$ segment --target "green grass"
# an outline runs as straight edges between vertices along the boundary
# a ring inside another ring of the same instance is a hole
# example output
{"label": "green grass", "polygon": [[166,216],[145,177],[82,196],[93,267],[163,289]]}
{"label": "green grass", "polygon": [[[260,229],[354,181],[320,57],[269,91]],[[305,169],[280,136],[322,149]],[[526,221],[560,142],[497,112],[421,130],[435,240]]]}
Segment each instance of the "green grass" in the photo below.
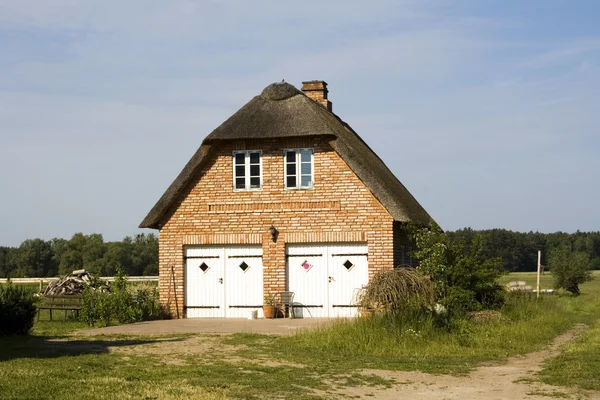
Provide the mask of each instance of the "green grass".
{"label": "green grass", "polygon": [[77,330],[87,329],[89,327],[86,323],[73,320],[58,320],[54,319],[53,321],[46,320],[42,320],[35,323],[32,332],[33,335],[38,336],[43,336],[54,337],[63,336],[71,333]]}
{"label": "green grass", "polygon": [[575,313],[581,321],[586,323],[591,327],[574,340],[564,346],[559,356],[546,362],[541,373],[541,378],[543,382],[555,385],[566,386],[575,386],[585,389],[600,390],[600,315],[600,281],[596,274],[596,279],[582,286],[583,294],[570,302],[567,308],[570,312]]}
{"label": "green grass", "polygon": [[[25,289],[27,292],[32,293],[37,293],[40,291],[40,287],[39,283],[11,283],[11,284]],[[7,285],[7,283],[0,283],[0,286],[5,285]],[[45,288],[48,284],[44,284],[43,287]]]}
{"label": "green grass", "polygon": [[[514,281],[525,281],[527,285],[532,286],[535,290],[537,281],[537,273],[533,272],[518,272],[506,274],[500,277],[499,282],[500,284],[505,285],[509,282]],[[548,272],[544,272],[540,277],[540,285],[541,289],[553,289],[552,279],[552,275]]]}
{"label": "green grass", "polygon": [[[581,321],[593,327],[563,349],[561,355],[547,363],[540,377],[544,382],[600,390],[600,284],[599,280],[582,285],[582,295],[578,297],[563,294],[545,295],[538,301],[515,298],[503,308],[504,320],[483,323],[461,322],[450,332],[435,328],[433,320],[426,318],[394,325],[383,319],[340,320],[329,326],[287,337],[245,334],[220,337],[213,335],[181,335],[149,338],[120,336],[87,337],[67,336],[74,330],[85,328],[85,324],[67,320],[47,321],[45,315],[35,324],[32,336],[0,338],[0,398],[81,399],[137,398],[156,399],[292,398],[297,399],[331,398],[337,388],[353,386],[390,386],[392,381],[357,372],[363,369],[416,370],[438,373],[464,373],[486,361],[501,361],[511,356],[537,350],[547,345],[559,334]],[[531,284],[535,282],[535,274],[512,274],[502,280],[524,280]],[[195,340],[199,343],[210,342],[200,354],[190,352],[187,343]],[[163,348],[165,353],[155,352],[155,348]]]}
{"label": "green grass", "polygon": [[[505,285],[509,282],[514,281],[524,281],[535,289],[537,282],[537,272],[514,272],[501,276],[499,280],[498,280],[500,284]],[[553,285],[552,276],[550,272],[544,272],[540,277],[540,285],[541,289],[552,289]],[[593,281],[597,282],[600,281],[600,271],[591,271],[594,279],[591,284],[593,288],[594,285]],[[588,290],[590,290],[590,283],[586,283],[583,287],[588,287]]]}
{"label": "green grass", "polygon": [[[158,337],[146,338],[123,338],[111,337],[58,340],[33,336],[28,338],[4,338],[0,358],[0,399],[118,399],[183,399],[194,398],[211,399],[234,398],[244,399],[283,398],[306,399],[329,398],[332,389],[341,386],[391,386],[390,381],[372,375],[335,373],[318,371],[301,365],[266,365],[250,360],[228,360],[216,345],[213,351],[200,355],[189,355],[180,348],[170,351],[168,347],[183,339]],[[166,346],[166,354],[143,354],[143,347],[150,348],[158,345]],[[139,350],[134,353],[120,350],[138,345]]]}
{"label": "green grass", "polygon": [[585,389],[596,390],[600,390],[600,322],[596,322],[593,326],[572,342],[565,345],[559,356],[547,362],[544,367],[541,373],[541,378],[543,382],[555,385],[568,386],[576,386]]}
{"label": "green grass", "polygon": [[334,325],[300,333],[291,337],[269,339],[256,335],[235,335],[228,339],[229,343],[253,343],[242,354],[246,357],[266,357],[309,364],[316,368],[327,370],[349,371],[360,368],[369,368],[393,370],[417,370],[436,373],[465,373],[482,362],[502,360],[510,356],[535,351],[548,344],[559,334],[572,327],[575,320],[574,315],[566,313],[559,297],[550,297],[535,301],[512,301],[503,308],[503,315],[510,320],[480,323],[462,322],[449,331],[435,327],[432,321],[426,319],[410,325],[393,325],[386,318],[379,318],[335,321]]}

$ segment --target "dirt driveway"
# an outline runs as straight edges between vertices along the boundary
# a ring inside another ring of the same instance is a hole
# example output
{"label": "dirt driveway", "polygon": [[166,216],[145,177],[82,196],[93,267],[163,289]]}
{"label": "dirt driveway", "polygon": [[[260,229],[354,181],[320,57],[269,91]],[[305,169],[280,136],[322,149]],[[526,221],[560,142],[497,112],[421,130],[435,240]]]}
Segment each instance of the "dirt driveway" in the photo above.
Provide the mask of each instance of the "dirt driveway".
{"label": "dirt driveway", "polygon": [[[394,399],[472,400],[509,400],[518,399],[539,400],[553,398],[580,399],[600,399],[600,393],[547,385],[534,381],[536,373],[540,371],[544,360],[557,355],[560,347],[586,328],[583,324],[578,326],[555,339],[552,345],[541,351],[512,358],[501,364],[492,364],[479,367],[466,376],[436,375],[419,372],[368,370],[359,371],[365,375],[376,375],[394,383],[391,388],[365,386],[336,388],[326,393],[317,393],[326,398],[385,399],[390,400]],[[192,333],[205,334],[216,333],[225,334],[237,332],[251,332],[271,334],[289,334],[299,329],[307,329],[328,322],[312,319],[282,320],[251,320],[198,319],[186,320],[157,321],[89,330],[78,332],[77,335],[123,334],[130,335],[187,334]],[[178,343],[160,339],[150,345],[135,345],[110,349],[111,352],[120,353],[165,355],[165,363],[174,363],[182,358],[173,355],[205,355],[212,354],[218,349],[220,359],[233,363],[248,361],[235,355],[240,346],[234,345],[222,346],[217,336],[198,336],[184,337]],[[251,361],[269,366],[281,364],[272,360],[258,358]],[[304,368],[308,366],[294,364],[295,367]]]}
{"label": "dirt driveway", "polygon": [[558,354],[560,346],[572,339],[579,333],[585,329],[585,325],[578,325],[573,329],[555,339],[552,345],[544,350],[509,359],[506,363],[495,365],[489,365],[478,368],[466,376],[434,375],[418,372],[405,372],[370,370],[363,371],[363,373],[373,374],[389,379],[394,379],[396,383],[393,388],[385,390],[374,390],[370,388],[353,388],[340,394],[350,396],[361,396],[358,398],[397,399],[474,400],[515,400],[520,399],[537,400],[553,398],[580,399],[600,399],[600,393],[552,386],[532,381],[545,360]]}
{"label": "dirt driveway", "polygon": [[329,323],[327,319],[308,318],[302,319],[259,319],[251,320],[247,319],[205,318],[196,319],[180,319],[151,321],[78,331],[76,335],[88,336],[120,334],[127,335],[150,335],[183,334],[214,334],[249,333],[272,334],[282,335],[294,333],[301,330]]}

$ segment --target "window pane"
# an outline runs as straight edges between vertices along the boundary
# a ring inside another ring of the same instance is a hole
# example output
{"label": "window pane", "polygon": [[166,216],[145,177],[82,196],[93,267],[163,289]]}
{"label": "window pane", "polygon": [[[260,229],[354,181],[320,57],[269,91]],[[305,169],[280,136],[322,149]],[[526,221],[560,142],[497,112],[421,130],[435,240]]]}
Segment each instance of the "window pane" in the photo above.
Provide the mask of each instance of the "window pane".
{"label": "window pane", "polygon": [[253,176],[260,176],[260,166],[258,165],[251,165],[250,168],[250,175]]}
{"label": "window pane", "polygon": [[260,178],[258,177],[251,177],[250,180],[250,187],[253,188],[260,188]]}
{"label": "window pane", "polygon": [[311,175],[311,164],[309,163],[301,163],[301,174],[304,175]]}
{"label": "window pane", "polygon": [[254,153],[250,153],[250,163],[253,164],[258,164],[259,162],[260,157],[260,153],[258,152],[252,152]]}
{"label": "window pane", "polygon": [[235,163],[237,164],[241,164],[243,165],[245,161],[245,154],[243,153],[236,153],[235,156]]}
{"label": "window pane", "polygon": [[310,162],[311,160],[312,151],[310,150],[303,150],[299,153],[301,153],[301,162]]}
{"label": "window pane", "polygon": [[243,178],[236,178],[236,189],[245,189],[245,178],[241,177]]}
{"label": "window pane", "polygon": [[289,162],[295,162],[295,152],[291,151],[287,152],[286,153],[286,161]]}
{"label": "window pane", "polygon": [[286,183],[286,187],[291,188],[297,187],[296,186],[296,177],[294,176],[288,176],[287,179]]}
{"label": "window pane", "polygon": [[296,173],[296,164],[287,164],[286,168],[287,174],[288,175],[295,175]]}
{"label": "window pane", "polygon": [[242,166],[236,166],[235,169],[236,178],[240,178],[239,177],[243,178],[245,175],[245,169],[244,165],[240,165]]}
{"label": "window pane", "polygon": [[311,176],[301,176],[301,186],[304,187],[312,187]]}

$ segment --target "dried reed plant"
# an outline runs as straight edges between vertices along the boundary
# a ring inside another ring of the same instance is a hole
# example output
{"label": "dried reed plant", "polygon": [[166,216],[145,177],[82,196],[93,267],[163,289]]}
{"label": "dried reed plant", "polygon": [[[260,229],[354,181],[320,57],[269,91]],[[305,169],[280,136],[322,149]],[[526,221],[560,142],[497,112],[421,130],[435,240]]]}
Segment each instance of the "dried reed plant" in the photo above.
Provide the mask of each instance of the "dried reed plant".
{"label": "dried reed plant", "polygon": [[415,269],[410,267],[400,267],[392,270],[382,271],[376,273],[365,288],[358,293],[356,301],[362,309],[372,309],[393,312],[411,306],[424,306],[431,307],[434,302],[434,287],[433,283],[429,278],[422,275]]}

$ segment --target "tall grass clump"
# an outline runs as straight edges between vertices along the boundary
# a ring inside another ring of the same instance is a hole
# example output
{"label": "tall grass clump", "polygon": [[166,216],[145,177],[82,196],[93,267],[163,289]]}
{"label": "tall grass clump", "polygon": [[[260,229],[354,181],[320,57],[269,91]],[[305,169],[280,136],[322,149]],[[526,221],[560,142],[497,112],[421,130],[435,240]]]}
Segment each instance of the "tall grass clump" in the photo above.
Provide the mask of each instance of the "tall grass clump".
{"label": "tall grass clump", "polygon": [[11,335],[25,335],[29,333],[34,323],[34,319],[37,310],[34,304],[34,295],[23,288],[10,283],[6,285],[0,285],[0,336]]}
{"label": "tall grass clump", "polygon": [[405,313],[409,310],[423,308],[421,307],[431,308],[434,301],[434,287],[430,279],[425,277],[413,268],[395,268],[397,269],[386,271],[381,271],[375,274],[371,281],[360,293],[357,303],[364,309],[372,309],[390,314]]}

